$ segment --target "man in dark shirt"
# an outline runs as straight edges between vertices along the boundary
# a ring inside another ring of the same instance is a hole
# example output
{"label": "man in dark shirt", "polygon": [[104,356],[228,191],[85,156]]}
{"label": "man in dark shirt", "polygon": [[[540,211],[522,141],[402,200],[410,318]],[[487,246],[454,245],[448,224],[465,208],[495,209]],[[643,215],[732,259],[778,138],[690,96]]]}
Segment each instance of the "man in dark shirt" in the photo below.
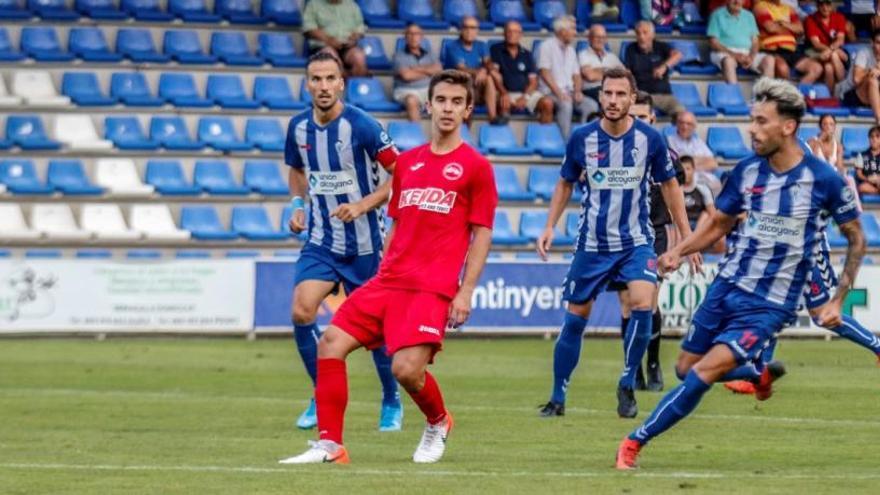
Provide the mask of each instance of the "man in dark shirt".
{"label": "man in dark shirt", "polygon": [[490,56],[492,64],[491,76],[499,90],[499,112],[502,120],[507,120],[512,110],[521,111],[527,111],[537,116],[540,123],[549,123],[553,122],[554,106],[552,99],[543,95],[537,90],[538,86],[537,74],[532,53],[520,45],[522,34],[522,26],[516,21],[510,21],[505,25],[504,34],[504,42],[496,43],[490,47]]}
{"label": "man in dark shirt", "polygon": [[671,87],[669,81],[669,76],[672,69],[681,59],[681,53],[664,42],[655,40],[655,33],[653,24],[649,21],[641,21],[636,24],[636,43],[629,44],[624,54],[624,65],[631,70],[636,79],[639,90],[647,92],[652,95],[654,107],[673,117],[684,108],[671,93]]}

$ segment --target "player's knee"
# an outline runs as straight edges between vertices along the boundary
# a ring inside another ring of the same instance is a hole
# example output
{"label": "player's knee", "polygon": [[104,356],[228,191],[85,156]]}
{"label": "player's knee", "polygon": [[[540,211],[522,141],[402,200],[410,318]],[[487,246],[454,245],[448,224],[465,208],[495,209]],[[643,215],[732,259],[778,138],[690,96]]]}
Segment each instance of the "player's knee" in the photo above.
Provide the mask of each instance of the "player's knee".
{"label": "player's knee", "polygon": [[339,336],[340,329],[330,326],[322,335],[318,342],[318,358],[325,359],[343,359],[347,356],[347,352],[344,347],[344,343]]}
{"label": "player's knee", "polygon": [[675,367],[675,373],[677,378],[683,381],[690,370],[690,367],[681,363],[677,363]]}
{"label": "player's knee", "polygon": [[392,373],[400,385],[407,391],[417,392],[424,384],[424,371],[423,367],[409,360],[397,359],[392,362]]}
{"label": "player's knee", "polygon": [[292,310],[292,320],[294,324],[302,325],[311,323],[315,321],[317,314],[317,308],[311,308],[304,304],[298,301],[295,301]]}

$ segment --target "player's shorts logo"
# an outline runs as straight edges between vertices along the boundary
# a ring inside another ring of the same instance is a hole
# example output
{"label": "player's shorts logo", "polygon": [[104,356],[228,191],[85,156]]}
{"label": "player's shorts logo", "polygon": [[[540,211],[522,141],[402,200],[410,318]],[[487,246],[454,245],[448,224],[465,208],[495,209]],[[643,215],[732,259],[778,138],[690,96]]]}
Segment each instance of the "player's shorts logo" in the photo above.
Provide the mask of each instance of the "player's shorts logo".
{"label": "player's shorts logo", "polygon": [[811,282],[811,292],[813,296],[817,296],[819,294],[820,290],[819,285],[815,282]]}
{"label": "player's shorts logo", "polygon": [[458,179],[462,177],[463,173],[463,167],[457,163],[453,162],[448,164],[443,168],[442,173],[445,178],[450,181]]}
{"label": "player's shorts logo", "polygon": [[418,331],[423,333],[427,333],[439,336],[440,335],[440,331],[438,329],[424,325],[420,325],[418,329]]}
{"label": "player's shorts logo", "polygon": [[657,260],[652,258],[647,260],[647,268],[652,271],[656,271],[657,267]]}

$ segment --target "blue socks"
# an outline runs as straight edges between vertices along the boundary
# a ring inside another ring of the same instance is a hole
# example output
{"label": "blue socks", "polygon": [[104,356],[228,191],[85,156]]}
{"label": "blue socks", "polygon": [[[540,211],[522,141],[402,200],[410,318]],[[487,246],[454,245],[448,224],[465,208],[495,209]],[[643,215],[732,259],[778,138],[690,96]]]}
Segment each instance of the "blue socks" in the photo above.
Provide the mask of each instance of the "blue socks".
{"label": "blue socks", "polygon": [[297,346],[299,352],[307,372],[311,379],[314,387],[316,382],[317,372],[317,343],[321,336],[321,332],[315,322],[303,325],[294,324],[294,336]]}
{"label": "blue socks", "polygon": [[763,366],[757,367],[755,363],[749,362],[731,370],[719,379],[720,382],[725,382],[739,380],[743,380],[752,381],[756,380],[760,377],[763,370]]}
{"label": "blue socks", "polygon": [[588,320],[572,313],[566,312],[563,326],[555,344],[553,370],[554,374],[553,389],[550,401],[560,404],[565,403],[567,385],[572,374],[578,363],[582,346],[583,336]]}
{"label": "blue socks", "polygon": [[856,320],[852,316],[846,315],[842,315],[843,325],[829,330],[869,350],[875,354],[880,354],[880,340],[870,331],[865,328]]}
{"label": "blue socks", "polygon": [[619,382],[619,388],[635,389],[635,380],[636,374],[647,349],[652,333],[652,310],[632,310],[629,322],[624,339],[624,362],[625,366]]}
{"label": "blue socks", "polygon": [[385,352],[385,346],[372,351],[372,356],[383,390],[383,405],[400,405],[400,397],[398,389],[398,384],[392,373],[392,361],[391,357],[387,356]]}
{"label": "blue socks", "polygon": [[693,411],[696,407],[705,393],[711,388],[711,384],[704,383],[692,369],[685,378],[684,382],[670,391],[658,404],[645,423],[628,436],[631,440],[635,440],[644,445],[652,439],[670,428]]}

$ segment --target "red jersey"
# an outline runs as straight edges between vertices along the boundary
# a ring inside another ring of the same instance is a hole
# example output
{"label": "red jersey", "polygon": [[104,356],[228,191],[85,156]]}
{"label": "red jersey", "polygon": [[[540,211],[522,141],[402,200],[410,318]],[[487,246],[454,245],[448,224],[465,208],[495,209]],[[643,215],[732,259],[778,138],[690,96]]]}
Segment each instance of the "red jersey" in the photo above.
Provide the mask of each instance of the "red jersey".
{"label": "red jersey", "polygon": [[397,222],[390,244],[374,282],[387,287],[439,293],[452,299],[459,289],[459,279],[471,239],[471,225],[477,225],[492,228],[498,197],[493,171],[490,162],[465,142],[454,150],[444,155],[433,154],[429,143],[410,150],[398,156],[393,175],[392,192],[387,214]]}
{"label": "red jersey", "polygon": [[846,26],[846,20],[842,14],[838,12],[832,12],[827,22],[821,18],[817,11],[805,19],[804,26],[807,39],[818,38],[819,42],[827,46],[831,44],[839,34],[845,34]]}

